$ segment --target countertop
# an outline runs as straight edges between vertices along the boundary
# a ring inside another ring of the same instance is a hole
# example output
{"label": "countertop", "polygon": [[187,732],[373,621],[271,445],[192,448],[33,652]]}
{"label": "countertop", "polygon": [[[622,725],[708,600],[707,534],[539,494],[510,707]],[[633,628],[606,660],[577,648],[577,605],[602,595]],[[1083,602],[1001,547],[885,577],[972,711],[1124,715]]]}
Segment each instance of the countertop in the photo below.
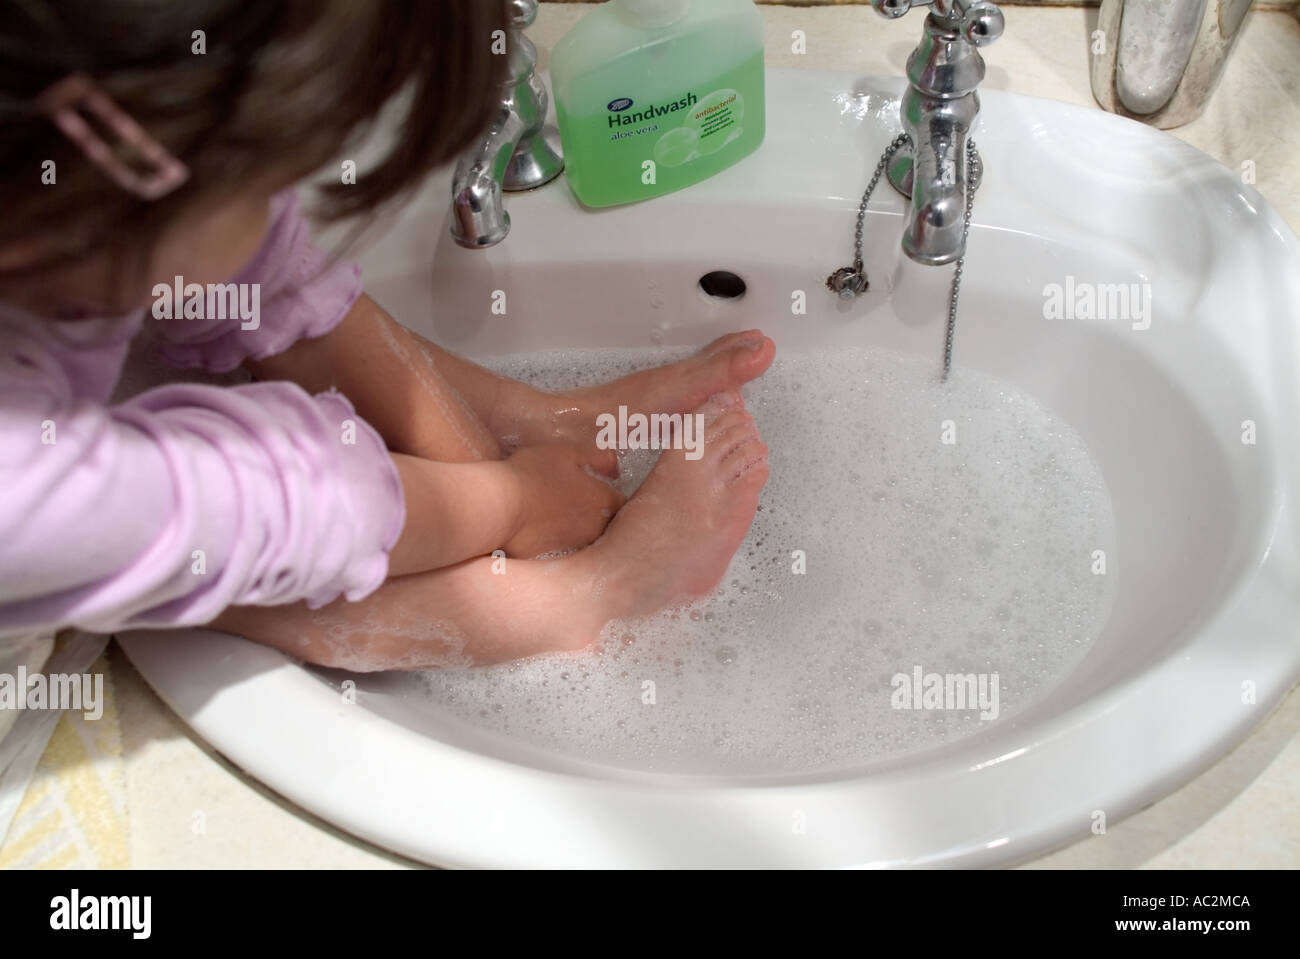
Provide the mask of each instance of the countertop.
{"label": "countertop", "polygon": [[[158,698],[114,644],[106,656],[119,727],[126,841],[117,862],[139,868],[402,867],[413,864],[348,836],[271,793],[196,738]],[[1238,748],[1177,792],[1098,835],[1026,864],[1032,867],[1300,867],[1300,693],[1296,689]],[[1258,189],[1300,233],[1300,22],[1287,13],[1255,11],[1204,116],[1172,133],[1238,171],[1247,160],[1255,162]],[[848,71],[899,76],[920,32],[916,18],[887,22],[865,7],[763,7],[768,66]],[[989,66],[985,86],[1096,107],[1089,86],[1087,39],[1096,21],[1097,9],[1005,7],[1005,36],[984,52]],[[529,32],[546,67],[548,50],[589,6],[547,3]],[[794,30],[805,31],[806,53],[791,52]]]}

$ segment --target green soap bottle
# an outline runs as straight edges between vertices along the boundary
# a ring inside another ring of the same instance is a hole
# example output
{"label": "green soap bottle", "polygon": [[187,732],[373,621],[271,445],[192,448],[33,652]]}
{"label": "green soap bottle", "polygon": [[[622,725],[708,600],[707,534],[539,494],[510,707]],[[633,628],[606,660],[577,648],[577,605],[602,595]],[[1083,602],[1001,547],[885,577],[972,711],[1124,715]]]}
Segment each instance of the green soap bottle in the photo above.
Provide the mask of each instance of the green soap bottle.
{"label": "green soap bottle", "polygon": [[753,152],[764,139],[765,119],[762,19],[752,0],[610,0],[579,21],[552,49],[550,69],[568,181],[577,198],[588,207],[603,207],[655,197],[703,180]]}

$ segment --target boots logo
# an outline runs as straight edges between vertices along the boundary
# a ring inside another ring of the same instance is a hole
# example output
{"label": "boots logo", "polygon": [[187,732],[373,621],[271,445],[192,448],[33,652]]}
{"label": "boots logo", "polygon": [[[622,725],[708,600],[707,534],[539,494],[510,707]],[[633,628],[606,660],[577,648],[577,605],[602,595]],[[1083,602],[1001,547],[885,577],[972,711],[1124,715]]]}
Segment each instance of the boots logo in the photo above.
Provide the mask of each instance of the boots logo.
{"label": "boots logo", "polygon": [[633,103],[632,98],[624,97],[617,98],[609,102],[607,106],[608,110],[614,112],[620,112],[631,107]]}

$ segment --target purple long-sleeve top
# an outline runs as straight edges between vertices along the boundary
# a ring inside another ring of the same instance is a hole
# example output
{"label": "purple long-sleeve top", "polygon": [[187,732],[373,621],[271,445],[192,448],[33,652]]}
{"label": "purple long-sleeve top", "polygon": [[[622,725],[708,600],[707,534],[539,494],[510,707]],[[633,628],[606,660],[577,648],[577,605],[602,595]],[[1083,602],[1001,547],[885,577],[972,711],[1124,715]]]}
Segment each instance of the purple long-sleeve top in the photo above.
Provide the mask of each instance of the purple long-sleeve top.
{"label": "purple long-sleeve top", "polygon": [[150,323],[165,361],[218,373],[282,351],[300,338],[322,336],[339,323],[362,290],[357,266],[331,259],[313,245],[294,192],[273,197],[270,226],[257,254],[230,282],[258,285],[261,312],[256,326],[240,317],[155,319],[147,309],[118,318],[55,322],[0,305],[0,638],[74,626],[94,631],[204,624],[230,605],[276,605],[304,599],[316,607],[343,596],[355,601],[377,588],[387,574],[387,557],[405,521],[400,481],[380,437],[336,391],[312,396],[290,382],[263,382],[226,386],[179,382],[155,387],[114,405],[110,400],[132,340]]}

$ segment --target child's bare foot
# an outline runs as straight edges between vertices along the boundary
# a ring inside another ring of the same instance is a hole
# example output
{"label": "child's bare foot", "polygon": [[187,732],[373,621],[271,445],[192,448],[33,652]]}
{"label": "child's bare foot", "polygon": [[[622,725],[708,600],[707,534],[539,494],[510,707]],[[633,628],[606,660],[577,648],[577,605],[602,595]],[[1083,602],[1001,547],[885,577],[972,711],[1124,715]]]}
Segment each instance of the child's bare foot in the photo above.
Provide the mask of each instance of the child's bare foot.
{"label": "child's bare foot", "polygon": [[519,423],[519,441],[522,445],[558,441],[580,443],[593,442],[597,434],[596,417],[602,413],[617,414],[620,405],[626,407],[629,414],[686,413],[696,409],[711,396],[734,390],[764,373],[774,360],[774,343],[757,329],[721,336],[693,355],[677,362],[637,372],[608,383],[555,396],[539,393],[537,415]]}
{"label": "child's bare foot", "polygon": [[612,521],[601,540],[571,559],[584,561],[595,577],[596,591],[613,619],[645,615],[671,604],[703,596],[716,587],[749,528],[756,511],[759,494],[769,475],[768,450],[737,392],[716,395],[697,410],[707,418],[702,458],[690,460],[679,450],[665,450],[645,482]]}
{"label": "child's bare foot", "polygon": [[696,409],[711,396],[736,389],[765,372],[774,358],[774,343],[757,329],[721,336],[693,355],[677,362],[631,374],[606,384],[573,392],[567,395],[598,412],[615,411],[619,405],[626,405],[631,412],[685,413]]}
{"label": "child's bare foot", "polygon": [[311,662],[358,671],[431,668],[468,663],[493,663],[559,650],[574,650],[593,644],[611,620],[638,617],[705,594],[717,585],[751,524],[768,473],[767,450],[738,394],[730,391],[711,400],[698,409],[707,419],[702,457],[689,461],[681,450],[664,450],[654,470],[593,546],[554,560],[502,560],[485,557],[428,573],[394,578],[360,602],[337,601],[315,612],[303,606],[231,608],[212,624],[275,647]]}

